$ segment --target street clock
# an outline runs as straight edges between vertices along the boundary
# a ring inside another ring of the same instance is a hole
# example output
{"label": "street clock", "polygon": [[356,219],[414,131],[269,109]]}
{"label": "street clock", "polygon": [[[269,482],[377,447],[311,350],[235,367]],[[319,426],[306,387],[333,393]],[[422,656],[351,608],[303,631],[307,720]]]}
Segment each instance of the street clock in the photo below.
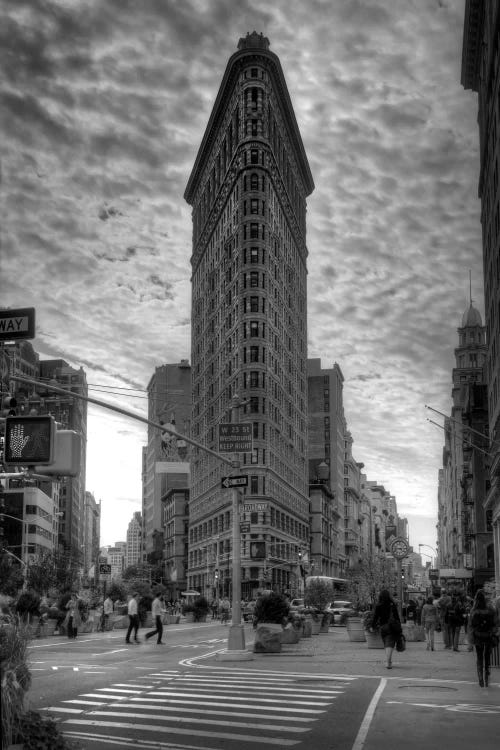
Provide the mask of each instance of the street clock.
{"label": "street clock", "polygon": [[392,541],[391,550],[393,556],[397,559],[401,559],[405,558],[408,554],[409,550],[409,545],[406,539],[401,537],[397,537]]}

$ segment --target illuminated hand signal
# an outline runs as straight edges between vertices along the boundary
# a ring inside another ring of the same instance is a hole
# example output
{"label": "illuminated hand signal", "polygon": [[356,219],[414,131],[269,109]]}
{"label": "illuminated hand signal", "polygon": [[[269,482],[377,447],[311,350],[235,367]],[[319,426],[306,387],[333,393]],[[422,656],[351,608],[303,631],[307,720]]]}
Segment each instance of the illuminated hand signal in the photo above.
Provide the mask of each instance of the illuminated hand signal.
{"label": "illuminated hand signal", "polygon": [[24,437],[24,426],[18,424],[12,429],[10,442],[11,450],[11,455],[15,458],[21,458],[23,450],[27,443],[30,439],[30,436]]}

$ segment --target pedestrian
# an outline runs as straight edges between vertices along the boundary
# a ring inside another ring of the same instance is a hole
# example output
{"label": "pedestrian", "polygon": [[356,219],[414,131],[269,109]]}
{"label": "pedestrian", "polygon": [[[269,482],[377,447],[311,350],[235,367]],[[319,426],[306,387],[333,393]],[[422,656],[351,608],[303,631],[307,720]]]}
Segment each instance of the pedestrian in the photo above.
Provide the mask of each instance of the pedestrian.
{"label": "pedestrian", "polygon": [[67,635],[69,639],[76,639],[77,637],[78,629],[82,622],[79,606],[79,600],[76,594],[73,593],[66,605],[67,613],[63,624],[67,631]]}
{"label": "pedestrian", "polygon": [[429,596],[421,611],[421,625],[423,626],[427,645],[426,649],[434,651],[434,634],[438,619],[438,610],[434,603],[433,597]]}
{"label": "pedestrian", "polygon": [[449,632],[446,620],[448,608],[451,604],[451,598],[445,590],[443,590],[442,594],[437,603],[439,618],[439,623],[441,630],[445,649],[450,649],[451,645],[449,639]]}
{"label": "pedestrian", "polygon": [[128,608],[129,624],[126,636],[126,643],[129,644],[131,643],[130,638],[133,630],[134,633],[134,640],[135,644],[140,642],[137,636],[139,627],[138,602],[138,598],[139,594],[135,591],[129,600],[128,604]]}
{"label": "pedestrian", "polygon": [[392,669],[392,654],[397,641],[402,636],[402,628],[397,606],[391,597],[390,593],[386,588],[380,591],[377,605],[374,611],[374,615],[370,631],[373,632],[379,626],[383,641],[386,655],[386,665],[387,669]]}
{"label": "pedestrian", "polygon": [[457,652],[460,651],[458,647],[461,627],[464,623],[465,609],[461,595],[454,594],[452,598],[446,614],[446,623],[448,631],[448,637],[450,648]]}
{"label": "pedestrian", "polygon": [[166,610],[163,605],[163,599],[158,592],[152,602],[152,616],[155,622],[155,629],[146,633],[145,638],[147,640],[157,634],[157,644],[162,645],[165,643],[162,641],[163,629],[162,617]]}
{"label": "pedestrian", "polygon": [[104,601],[103,606],[103,615],[102,630],[104,631],[110,629],[110,625],[111,617],[113,613],[113,602],[109,595]]}
{"label": "pedestrian", "polygon": [[470,620],[471,624],[473,642],[476,649],[476,659],[478,679],[480,687],[488,686],[490,671],[490,664],[491,650],[494,645],[498,644],[498,632],[499,622],[494,608],[487,603],[485,593],[483,589],[479,589],[476,593],[472,607]]}

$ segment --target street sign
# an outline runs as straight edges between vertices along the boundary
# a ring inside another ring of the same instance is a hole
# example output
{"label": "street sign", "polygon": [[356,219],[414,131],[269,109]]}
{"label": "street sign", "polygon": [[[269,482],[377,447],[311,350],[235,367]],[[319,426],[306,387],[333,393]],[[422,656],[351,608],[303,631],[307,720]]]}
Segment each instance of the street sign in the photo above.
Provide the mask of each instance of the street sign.
{"label": "street sign", "polygon": [[242,475],[240,476],[232,476],[222,477],[221,484],[223,488],[244,487],[248,486],[248,475]]}
{"label": "street sign", "polygon": [[99,570],[100,574],[110,574],[111,572],[111,566],[110,564],[100,563],[99,566]]}
{"label": "street sign", "polygon": [[229,423],[223,423],[219,425],[219,453],[227,453],[250,452],[253,450],[252,437],[252,425],[248,423],[237,424]]}
{"label": "street sign", "polygon": [[250,523],[240,523],[240,533],[244,534],[249,533],[250,533]]}
{"label": "street sign", "polygon": [[439,569],[429,569],[428,573],[429,575],[429,579],[432,580],[438,580],[439,578]]}
{"label": "street sign", "polygon": [[22,308],[18,309],[8,309],[0,310],[0,341],[19,339],[33,339],[35,336],[35,308]]}

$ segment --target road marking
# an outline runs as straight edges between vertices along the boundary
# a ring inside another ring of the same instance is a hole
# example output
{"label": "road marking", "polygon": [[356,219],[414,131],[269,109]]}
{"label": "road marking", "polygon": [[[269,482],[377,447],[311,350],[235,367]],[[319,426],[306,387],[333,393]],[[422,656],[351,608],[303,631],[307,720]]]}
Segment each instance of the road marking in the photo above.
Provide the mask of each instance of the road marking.
{"label": "road marking", "polygon": [[125,648],[118,648],[120,649],[116,649],[109,651],[91,654],[92,657],[97,657],[114,654],[118,653],[129,650]]}
{"label": "road marking", "polygon": [[[140,750],[159,750],[159,745],[155,740],[149,741],[136,738],[130,740],[122,736],[99,734],[95,733],[91,734],[80,732],[65,731],[65,736],[84,741],[104,743],[112,745],[118,745],[120,749],[124,747],[133,747]],[[200,745],[189,745],[182,743],[182,750],[206,750],[206,744]],[[173,750],[180,750],[179,744],[162,741],[161,748],[165,750],[169,748]],[[224,750],[221,748],[216,748],[214,747],[210,750]]]}
{"label": "road marking", "polygon": [[[325,713],[325,711],[317,710],[303,710],[304,713],[310,716],[293,716],[283,715],[283,706],[265,707],[265,710],[269,713],[263,714],[256,713],[253,711],[246,712],[240,711],[232,711],[228,710],[224,711],[213,710],[212,705],[206,710],[201,709],[198,705],[194,708],[181,707],[177,706],[166,706],[162,700],[163,705],[161,707],[162,714],[170,712],[175,713],[176,717],[181,713],[215,716],[229,716],[242,718],[261,719],[266,719],[273,718],[273,712],[279,713],[277,720],[286,722],[309,723],[315,719],[317,714]],[[134,698],[130,704],[126,703],[120,703],[119,705],[125,708],[138,708],[150,710],[157,710],[159,706],[152,703],[147,704],[148,698]],[[254,709],[256,704],[250,704],[242,708]],[[228,708],[233,707],[231,703],[225,704]],[[224,704],[216,704],[222,706]]]}
{"label": "road marking", "polygon": [[387,704],[396,704],[413,706],[417,707],[434,708],[455,712],[473,713],[482,714],[500,714],[500,705],[478,704],[445,704],[423,703],[418,703],[402,701],[387,701]]}
{"label": "road marking", "polygon": [[[290,747],[299,743],[299,740],[287,740],[282,737],[276,738],[263,736],[253,737],[247,734],[243,734],[226,732],[212,732],[204,730],[197,730],[192,728],[184,729],[176,727],[166,727],[165,732],[169,734],[194,736],[208,738],[218,740],[235,740],[244,743],[257,743],[261,745],[269,744]],[[124,722],[108,722],[94,721],[87,718],[81,720],[68,718],[63,721],[63,725],[72,724],[99,727],[117,728],[137,731],[137,724]],[[141,724],[141,732],[153,732],[160,733],[159,727],[145,724]]]}
{"label": "road marking", "polygon": [[361,750],[364,746],[369,729],[371,723],[379,700],[387,684],[387,678],[382,678],[378,687],[374,694],[363,719],[359,730],[351,750]]}

